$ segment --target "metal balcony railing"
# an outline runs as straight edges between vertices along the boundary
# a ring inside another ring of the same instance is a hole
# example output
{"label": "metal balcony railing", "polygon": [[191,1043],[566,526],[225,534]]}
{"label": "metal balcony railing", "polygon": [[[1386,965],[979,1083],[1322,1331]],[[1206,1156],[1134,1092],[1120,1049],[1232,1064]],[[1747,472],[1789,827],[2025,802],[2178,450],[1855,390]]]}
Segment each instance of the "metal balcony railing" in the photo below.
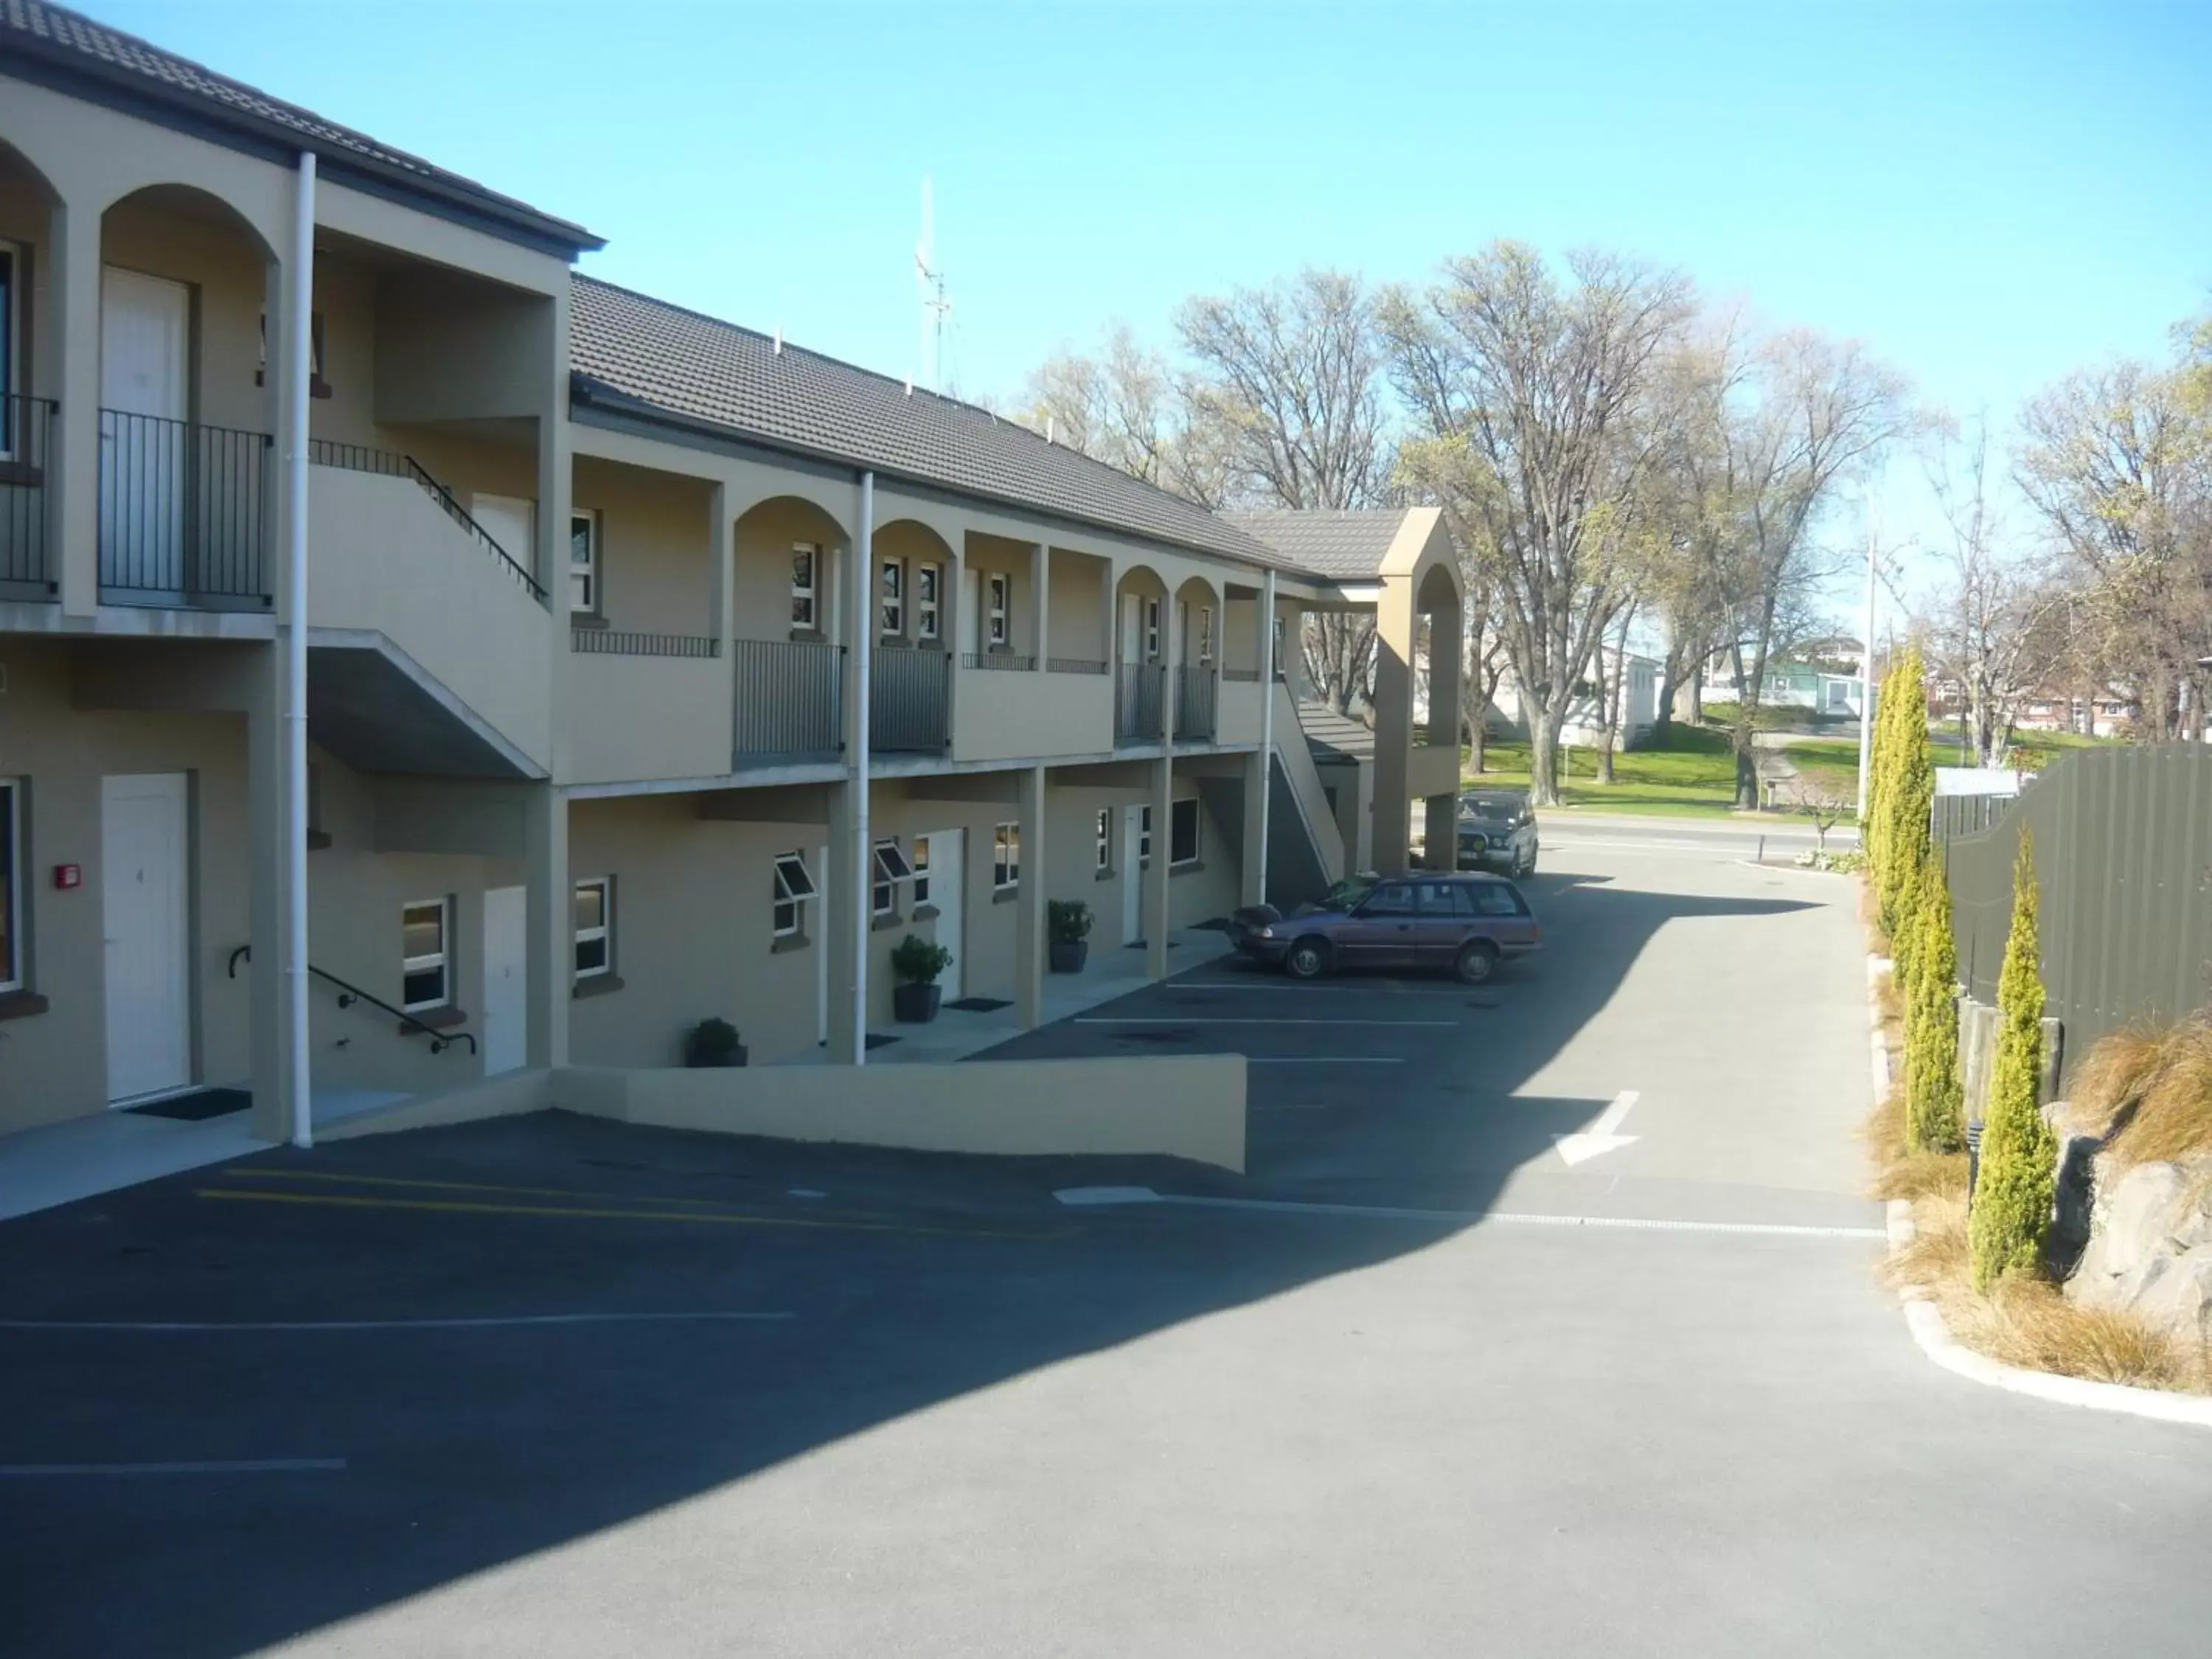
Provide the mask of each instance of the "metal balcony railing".
{"label": "metal balcony railing", "polygon": [[886,647],[872,652],[869,665],[870,693],[870,752],[941,752],[948,743],[951,657],[945,652],[910,647]]}
{"label": "metal balcony railing", "polygon": [[734,693],[734,764],[738,767],[835,759],[842,750],[842,693],[845,647],[824,643],[740,640],[732,642]]}
{"label": "metal balcony railing", "polygon": [[266,434],[106,409],[100,410],[99,582],[103,599],[118,603],[211,608],[265,608],[272,603],[265,538],[271,439]]}
{"label": "metal balcony railing", "polygon": [[586,654],[611,654],[713,659],[720,655],[720,641],[717,637],[619,630],[572,625],[572,651]]}
{"label": "metal balcony railing", "polygon": [[1035,655],[1019,655],[1007,652],[989,652],[979,653],[963,653],[961,665],[965,668],[989,671],[1014,672],[1033,672],[1037,665]]}
{"label": "metal balcony railing", "polygon": [[1049,673],[1103,676],[1109,672],[1110,665],[1107,660],[1054,656],[1047,659],[1047,670]]}
{"label": "metal balcony railing", "polygon": [[1116,690],[1115,738],[1119,743],[1157,742],[1161,734],[1165,669],[1163,664],[1122,663],[1119,665]]}
{"label": "metal balcony railing", "polygon": [[1258,667],[1245,669],[1242,668],[1224,667],[1219,671],[1221,678],[1225,682],[1257,684],[1261,678]]}
{"label": "metal balcony railing", "polygon": [[1210,740],[1215,733],[1216,697],[1215,672],[1211,665],[1185,665],[1176,669],[1176,700],[1175,736],[1179,740]]}
{"label": "metal balcony railing", "polygon": [[51,452],[52,428],[56,405],[49,399],[11,395],[0,398],[0,596],[50,598],[58,588],[51,565],[46,470]]}

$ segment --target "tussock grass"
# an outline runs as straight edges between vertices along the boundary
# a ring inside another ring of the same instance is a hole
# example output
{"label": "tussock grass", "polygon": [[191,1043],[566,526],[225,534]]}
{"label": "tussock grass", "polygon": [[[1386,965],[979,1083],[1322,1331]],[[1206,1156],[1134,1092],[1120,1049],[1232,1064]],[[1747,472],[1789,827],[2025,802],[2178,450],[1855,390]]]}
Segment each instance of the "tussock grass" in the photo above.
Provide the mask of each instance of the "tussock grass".
{"label": "tussock grass", "polygon": [[1884,1271],[1893,1285],[1916,1288],[1936,1302],[1954,1338],[2002,1364],[2090,1380],[2175,1391],[2212,1391],[2205,1358],[2135,1315],[2119,1310],[2081,1306],[2065,1298],[2054,1285],[2019,1273],[2007,1274],[1986,1297],[1972,1291],[1963,1188],[1959,1193],[1923,1197],[1913,1207],[1917,1232],[1912,1243],[1887,1260]]}
{"label": "tussock grass", "polygon": [[1963,1203],[1968,1161],[1963,1152],[1945,1153],[1924,1149],[1909,1150],[1905,1133],[1905,1104],[1902,1087],[1893,1088],[1868,1121],[1863,1133],[1876,1171],[1870,1194],[1882,1200],[1957,1196]]}
{"label": "tussock grass", "polygon": [[2200,1014],[2163,1032],[2124,1031],[2105,1037],[2093,1048],[2072,1077],[2072,1116],[2079,1129],[2108,1138],[2104,1158],[2113,1171],[2212,1152],[2212,1015]]}

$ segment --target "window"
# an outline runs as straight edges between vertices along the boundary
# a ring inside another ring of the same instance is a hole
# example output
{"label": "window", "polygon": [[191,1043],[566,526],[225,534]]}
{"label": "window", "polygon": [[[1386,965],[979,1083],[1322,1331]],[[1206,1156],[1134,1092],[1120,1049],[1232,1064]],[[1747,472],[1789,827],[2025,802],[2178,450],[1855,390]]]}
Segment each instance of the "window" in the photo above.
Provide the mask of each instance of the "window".
{"label": "window", "polygon": [[1111,809],[1100,809],[1096,815],[1095,833],[1095,868],[1102,872],[1111,868]]}
{"label": "window", "polygon": [[1473,886],[1472,896],[1474,915],[1491,917],[1510,917],[1528,915],[1526,908],[1515,890],[1503,884],[1486,882]]}
{"label": "window", "polygon": [[1196,862],[1200,856],[1200,803],[1196,798],[1175,800],[1170,806],[1170,865],[1184,865]]}
{"label": "window", "polygon": [[817,588],[822,550],[818,544],[801,542],[793,544],[792,557],[791,625],[794,629],[812,630],[817,628]]}
{"label": "window", "polygon": [[892,914],[896,907],[896,884],[912,878],[915,873],[895,838],[877,842],[873,850],[871,898],[872,914],[878,916]]}
{"label": "window", "polygon": [[1010,642],[1009,625],[1011,578],[1006,574],[993,572],[986,575],[985,640],[990,647],[1001,647]]}
{"label": "window", "polygon": [[1213,659],[1213,612],[1211,606],[1203,606],[1200,608],[1197,641],[1197,661],[1202,665],[1210,665]]}
{"label": "window", "polygon": [[884,560],[880,566],[880,632],[886,636],[902,635],[904,630],[904,599],[903,566],[898,560]]}
{"label": "window", "polygon": [[940,595],[941,568],[933,562],[916,566],[915,583],[916,635],[920,640],[934,641],[940,637]]}
{"label": "window", "polygon": [[447,1006],[450,1000],[449,942],[451,902],[449,897],[407,903],[403,909],[403,1009],[410,1012]]}
{"label": "window", "polygon": [[611,969],[611,878],[603,877],[577,881],[574,890],[574,976],[579,979],[606,975]]}
{"label": "window", "polygon": [[913,902],[917,908],[928,902],[930,889],[929,872],[932,847],[931,837],[918,836],[915,842],[912,861]]}
{"label": "window", "polygon": [[1286,674],[1286,626],[1285,618],[1279,614],[1273,620],[1273,659],[1275,675],[1279,678]]}
{"label": "window", "polygon": [[1141,861],[1149,861],[1152,855],[1152,809],[1149,805],[1140,808],[1139,856]]}
{"label": "window", "polygon": [[1144,602],[1145,654],[1146,660],[1157,660],[1161,653],[1162,605],[1159,599],[1148,598]]}
{"label": "window", "polygon": [[1416,914],[1415,890],[1413,884],[1406,882],[1387,882],[1379,884],[1361,907],[1361,914],[1368,915],[1412,915]]}
{"label": "window", "polygon": [[600,592],[599,576],[600,534],[598,514],[589,511],[578,511],[571,515],[570,607],[573,612],[596,612],[599,608]]}
{"label": "window", "polygon": [[995,825],[994,831],[994,884],[996,889],[1003,890],[1017,886],[1019,878],[1019,828],[1017,823],[1006,823]]}
{"label": "window", "polygon": [[1464,899],[1472,890],[1460,884],[1431,883],[1422,885],[1418,891],[1418,908],[1423,919],[1443,920],[1455,920],[1464,913]]}
{"label": "window", "polygon": [[14,780],[0,780],[0,992],[21,990],[23,982],[22,901],[20,881],[21,859],[20,783]]}
{"label": "window", "polygon": [[793,851],[778,854],[774,863],[773,933],[778,938],[797,935],[801,930],[801,905],[816,896],[817,889],[800,852]]}
{"label": "window", "polygon": [[[323,399],[332,396],[331,388],[325,377],[324,315],[319,312],[310,312],[310,331],[309,395],[312,398]],[[267,357],[267,325],[265,307],[259,315],[259,360],[257,364],[254,383],[258,387],[265,384]],[[0,390],[8,389],[4,382],[0,382]]]}

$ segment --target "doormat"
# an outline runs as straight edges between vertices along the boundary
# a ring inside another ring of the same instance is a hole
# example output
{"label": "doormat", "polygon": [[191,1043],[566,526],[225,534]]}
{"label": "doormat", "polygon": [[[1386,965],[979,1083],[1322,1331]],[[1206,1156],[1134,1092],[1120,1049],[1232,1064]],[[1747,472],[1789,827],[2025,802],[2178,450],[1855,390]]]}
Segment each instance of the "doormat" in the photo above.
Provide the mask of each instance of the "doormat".
{"label": "doormat", "polygon": [[[870,1033],[865,1036],[865,1048],[869,1051],[896,1043],[901,1040],[898,1036]],[[827,1048],[826,1042],[817,1042],[817,1048]]]}
{"label": "doormat", "polygon": [[[1133,949],[1147,949],[1147,941],[1141,939],[1133,941],[1124,948]],[[1169,950],[1182,948],[1182,942],[1170,940],[1168,945]]]}
{"label": "doormat", "polygon": [[965,997],[944,1004],[945,1007],[962,1012],[985,1012],[999,1010],[1012,1006],[1011,1000],[977,995]]}
{"label": "doormat", "polygon": [[246,1110],[251,1106],[251,1092],[241,1089],[218,1086],[123,1109],[131,1114],[196,1122]]}

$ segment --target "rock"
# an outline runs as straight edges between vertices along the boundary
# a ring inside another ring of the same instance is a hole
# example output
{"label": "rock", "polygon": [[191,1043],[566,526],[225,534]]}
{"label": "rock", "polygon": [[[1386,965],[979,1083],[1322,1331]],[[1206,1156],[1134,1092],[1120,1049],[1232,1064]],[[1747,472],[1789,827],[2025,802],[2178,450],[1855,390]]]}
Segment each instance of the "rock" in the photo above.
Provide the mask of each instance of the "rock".
{"label": "rock", "polygon": [[2053,1276],[2063,1279],[2074,1273],[2082,1260],[2091,1237],[2095,1191],[2094,1159],[2104,1146],[2100,1137],[2068,1133],[2064,1127],[2063,1105],[2048,1110],[2058,1135],[2054,1218],[2046,1245],[2046,1262]]}
{"label": "rock", "polygon": [[2153,1256],[2173,1252],[2162,1249],[2187,1187],[2187,1178],[2178,1164],[2155,1162],[2136,1167],[2097,1196],[2093,1206],[2091,1231],[2067,1291],[2082,1300],[2108,1305],[2127,1305],[2119,1285]]}
{"label": "rock", "polygon": [[2146,1320],[2183,1338],[2201,1344],[2212,1344],[2212,1246],[2202,1246],[2179,1255],[2160,1255],[2152,1260],[2164,1270],[2150,1277],[2129,1305]]}

